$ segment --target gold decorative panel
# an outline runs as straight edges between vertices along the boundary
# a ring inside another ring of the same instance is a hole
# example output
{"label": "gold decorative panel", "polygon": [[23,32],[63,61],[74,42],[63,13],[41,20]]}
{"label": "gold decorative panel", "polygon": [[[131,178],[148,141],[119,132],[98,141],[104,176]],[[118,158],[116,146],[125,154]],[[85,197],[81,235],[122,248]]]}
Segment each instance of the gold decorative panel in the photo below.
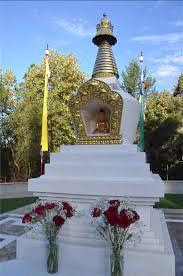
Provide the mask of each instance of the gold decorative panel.
{"label": "gold decorative panel", "polygon": [[[72,115],[77,137],[77,143],[80,144],[118,144],[122,143],[122,137],[120,134],[121,116],[122,118],[123,101],[121,96],[117,92],[111,91],[110,87],[105,83],[99,80],[91,79],[83,84],[79,89],[76,95],[73,96],[70,101],[70,108]],[[93,100],[97,100],[103,103],[109,107],[111,111],[110,126],[110,135],[87,135],[82,118],[81,114],[81,110],[88,104]]]}

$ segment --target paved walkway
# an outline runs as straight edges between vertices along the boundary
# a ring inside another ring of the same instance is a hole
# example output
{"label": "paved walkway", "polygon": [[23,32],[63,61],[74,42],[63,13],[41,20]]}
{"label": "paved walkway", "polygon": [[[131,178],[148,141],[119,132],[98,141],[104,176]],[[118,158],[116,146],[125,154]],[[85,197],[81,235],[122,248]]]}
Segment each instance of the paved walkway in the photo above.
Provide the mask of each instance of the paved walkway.
{"label": "paved walkway", "polygon": [[15,210],[2,215],[0,215],[0,261],[3,261],[12,259],[16,258],[16,240],[18,236],[20,236],[26,232],[26,229],[25,224],[22,224],[22,217],[25,213],[30,211],[31,209],[31,205],[30,205]]}
{"label": "paved walkway", "polygon": [[[16,241],[17,237],[25,233],[26,229],[25,225],[21,223],[22,217],[25,213],[31,211],[31,205],[29,206],[23,207],[5,214],[0,216],[0,262],[5,260],[16,259]],[[167,222],[168,228],[174,251],[176,260],[176,276],[183,276],[183,216],[177,215],[179,216],[169,214],[165,215]]]}

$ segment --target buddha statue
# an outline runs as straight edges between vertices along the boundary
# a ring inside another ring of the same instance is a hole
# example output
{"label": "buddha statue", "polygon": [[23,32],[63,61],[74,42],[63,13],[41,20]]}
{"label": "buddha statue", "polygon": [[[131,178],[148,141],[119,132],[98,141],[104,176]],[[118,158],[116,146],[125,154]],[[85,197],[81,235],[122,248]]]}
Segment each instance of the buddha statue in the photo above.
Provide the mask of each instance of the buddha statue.
{"label": "buddha statue", "polygon": [[104,109],[100,109],[97,115],[96,124],[96,128],[93,133],[109,133],[109,122],[107,118],[107,115]]}

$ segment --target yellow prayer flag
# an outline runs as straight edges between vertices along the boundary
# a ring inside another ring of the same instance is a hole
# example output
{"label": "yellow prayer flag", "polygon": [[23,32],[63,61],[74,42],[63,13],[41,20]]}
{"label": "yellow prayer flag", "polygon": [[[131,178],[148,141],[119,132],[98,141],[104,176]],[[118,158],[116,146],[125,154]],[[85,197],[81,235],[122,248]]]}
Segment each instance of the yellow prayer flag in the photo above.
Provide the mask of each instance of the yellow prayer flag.
{"label": "yellow prayer flag", "polygon": [[41,140],[42,152],[47,151],[48,151],[48,135],[47,118],[47,107],[48,89],[48,80],[50,76],[49,63],[48,57],[49,53],[49,52],[47,49],[45,53],[46,55],[46,61],[45,59],[46,65],[45,79],[44,94],[43,103],[42,120],[42,129]]}

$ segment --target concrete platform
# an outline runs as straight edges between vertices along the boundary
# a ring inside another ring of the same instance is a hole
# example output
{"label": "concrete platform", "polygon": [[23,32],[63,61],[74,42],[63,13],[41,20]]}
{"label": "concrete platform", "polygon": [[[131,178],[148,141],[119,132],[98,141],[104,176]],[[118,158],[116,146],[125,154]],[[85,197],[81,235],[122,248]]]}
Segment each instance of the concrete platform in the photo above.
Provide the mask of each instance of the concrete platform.
{"label": "concrete platform", "polygon": [[[31,207],[27,206],[23,207],[0,216],[0,239],[2,234],[6,231],[7,238],[9,237],[13,237],[15,241],[11,241],[11,239],[7,239],[6,245],[2,247],[0,241],[0,263],[6,264],[6,270],[8,266],[12,266],[10,267],[15,270],[15,262],[9,260],[15,260],[16,256],[16,245],[17,233],[21,236],[25,232],[19,231],[17,232],[17,228],[18,228],[25,227],[25,225],[21,224],[21,218],[25,213],[30,211]],[[172,222],[168,222],[167,224],[172,244],[175,255],[175,259],[176,263],[175,264],[176,276],[183,276],[183,234],[182,236],[183,228],[183,216],[181,219],[178,215],[178,219],[175,218],[176,214],[174,209],[174,217],[172,217]],[[22,261],[18,261],[16,264],[22,268]],[[27,269],[27,273],[22,276],[29,276],[29,272]],[[6,275],[0,269],[0,275]],[[26,267],[28,268],[30,264],[27,264]],[[178,210],[179,212],[183,212],[183,210]],[[6,222],[11,221],[11,224]],[[165,219],[167,216],[165,213]],[[15,225],[17,227],[15,230]],[[169,215],[168,218],[169,220]]]}
{"label": "concrete platform", "polygon": [[[38,262],[35,263],[34,266],[29,262],[24,262],[20,260],[16,261],[17,260],[11,260],[0,264],[3,264],[3,266],[0,266],[0,275],[12,276],[16,275],[21,276],[45,276],[50,275],[46,270],[46,263],[45,266],[45,270],[42,270],[40,263]],[[61,270],[57,273],[53,274],[56,276],[73,276],[78,275],[78,272],[74,269],[70,269],[67,271]],[[88,271],[86,276],[93,276],[93,273]],[[96,276],[100,276],[100,273],[96,274],[94,275]],[[105,275],[108,276],[110,275]]]}

